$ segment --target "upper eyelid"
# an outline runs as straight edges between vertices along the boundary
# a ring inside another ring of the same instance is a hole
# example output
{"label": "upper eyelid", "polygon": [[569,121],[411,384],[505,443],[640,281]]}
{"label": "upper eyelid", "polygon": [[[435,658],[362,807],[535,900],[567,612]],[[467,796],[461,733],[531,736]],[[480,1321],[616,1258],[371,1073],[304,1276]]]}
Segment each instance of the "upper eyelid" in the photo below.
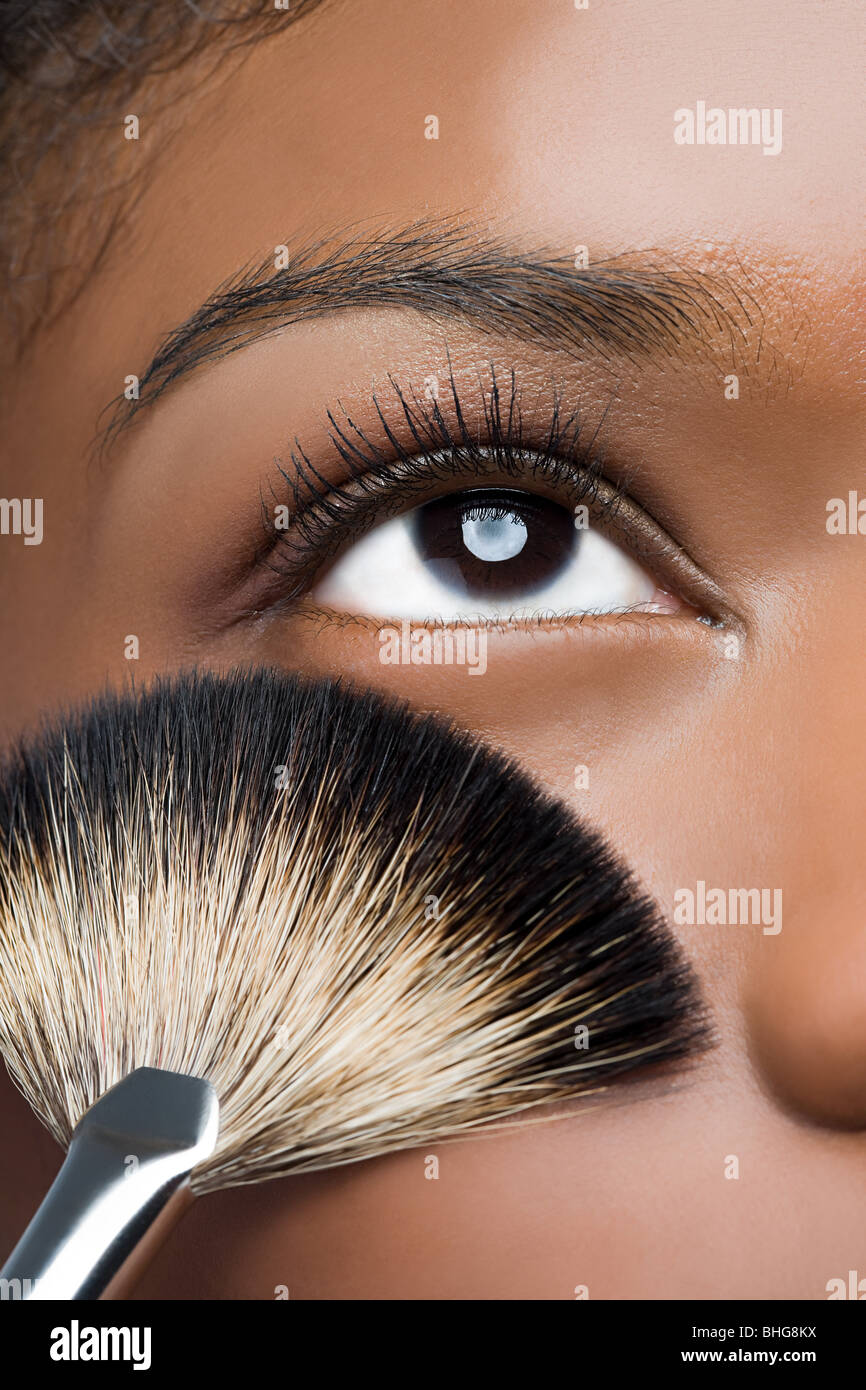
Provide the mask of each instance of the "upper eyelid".
{"label": "upper eyelid", "polygon": [[[531,421],[526,422],[515,368],[509,371],[504,389],[492,362],[472,404],[481,409],[477,424],[471,425],[455,380],[449,356],[447,383],[453,420],[442,411],[437,394],[422,401],[416,392],[406,393],[392,375],[388,379],[396,409],[392,420],[377,393],[372,394],[373,409],[385,444],[377,444],[340,404],[327,412],[329,447],[349,476],[337,484],[327,481],[298,440],[290,452],[291,472],[276,459],[277,475],[270,491],[288,489],[293,510],[292,530],[303,538],[315,528],[320,543],[328,519],[343,538],[352,534],[345,515],[347,507],[360,508],[365,496],[383,501],[385,485],[399,477],[407,501],[409,480],[418,479],[418,497],[441,474],[460,477],[459,459],[469,464],[465,476],[482,476],[479,462],[495,460],[518,486],[531,473],[535,481],[553,478],[561,488],[569,478],[573,489],[571,503],[588,502],[602,528],[703,614],[715,627],[742,626],[718,586],[667,531],[631,497],[625,485],[609,479],[596,444],[610,405],[594,431],[588,431],[578,410],[564,410],[562,393],[554,387],[546,405],[537,399]],[[270,527],[264,497],[261,512],[269,544],[263,562],[272,568],[281,551],[290,550],[290,537]],[[398,500],[391,514],[407,508]]]}

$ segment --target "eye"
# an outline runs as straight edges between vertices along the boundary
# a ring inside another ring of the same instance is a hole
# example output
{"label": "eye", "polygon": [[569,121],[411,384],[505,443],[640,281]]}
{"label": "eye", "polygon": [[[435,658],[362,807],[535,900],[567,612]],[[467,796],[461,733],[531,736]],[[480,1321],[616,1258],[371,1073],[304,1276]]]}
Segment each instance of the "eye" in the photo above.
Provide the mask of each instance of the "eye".
{"label": "eye", "polygon": [[[441,400],[430,401],[388,379],[393,397],[372,395],[372,425],[364,426],[340,405],[326,412],[327,440],[308,453],[296,437],[285,458],[276,458],[270,498],[260,493],[264,539],[233,611],[256,621],[271,613],[282,619],[311,608],[314,616],[411,620],[422,625],[565,621],[598,614],[633,613],[672,615],[724,627],[730,616],[722,591],[664,526],[603,466],[599,423],[589,432],[578,409],[566,409],[557,385],[549,385],[549,402],[539,393],[524,413],[515,370],[502,383],[492,367],[463,401],[452,376]],[[613,455],[614,473],[626,466]],[[338,476],[328,477],[328,459]]]}
{"label": "eye", "polygon": [[516,489],[476,488],[447,494],[377,526],[350,547],[311,590],[310,599],[323,607],[378,618],[408,618],[419,622],[498,621],[530,619],[538,615],[565,616],[633,611],[668,613],[681,611],[686,605],[659,587],[657,580],[621,547],[594,527],[578,525],[572,512],[547,497]]}

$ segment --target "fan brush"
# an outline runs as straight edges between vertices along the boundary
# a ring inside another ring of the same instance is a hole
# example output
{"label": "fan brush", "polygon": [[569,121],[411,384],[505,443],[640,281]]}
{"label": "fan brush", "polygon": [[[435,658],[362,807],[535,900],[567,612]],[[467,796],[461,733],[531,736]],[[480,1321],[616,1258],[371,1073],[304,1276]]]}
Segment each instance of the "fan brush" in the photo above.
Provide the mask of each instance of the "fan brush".
{"label": "fan brush", "polygon": [[693,978],[652,904],[603,844],[505,758],[440,720],[336,683],[260,672],[163,679],[138,696],[105,695],[16,749],[0,775],[0,1049],[14,1082],[69,1156],[42,1206],[3,1271],[46,1299],[117,1295],[191,1195],[375,1157],[601,1090],[611,1078],[693,1053],[708,1037]]}

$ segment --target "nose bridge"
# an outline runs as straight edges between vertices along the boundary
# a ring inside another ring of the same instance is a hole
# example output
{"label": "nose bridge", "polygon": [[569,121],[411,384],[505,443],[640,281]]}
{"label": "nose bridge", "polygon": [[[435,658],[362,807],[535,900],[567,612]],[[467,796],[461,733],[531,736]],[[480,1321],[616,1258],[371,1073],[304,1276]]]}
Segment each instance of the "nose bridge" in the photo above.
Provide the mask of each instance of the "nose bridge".
{"label": "nose bridge", "polygon": [[[813,652],[806,650],[801,664],[803,696],[798,724],[803,750],[803,772],[802,793],[809,812],[807,821],[820,827],[824,851],[843,867],[850,888],[856,873],[866,874],[866,856],[862,854],[864,835],[864,806],[866,802],[866,625],[860,610],[851,610],[847,633],[840,635],[840,624],[834,624],[832,635]],[[866,537],[863,538],[863,552],[866,559]]]}
{"label": "nose bridge", "polygon": [[[864,803],[866,799],[866,641],[858,637],[860,619],[851,611],[847,622],[832,622],[811,642],[804,637],[776,690],[779,706],[773,725],[794,732],[777,745],[779,788],[777,811],[785,827],[784,929],[777,937],[761,940],[745,989],[744,1006],[753,1062],[765,1085],[792,1109],[820,1123],[841,1128],[866,1128],[866,857],[864,841]],[[784,765],[790,757],[795,760],[794,770]]]}

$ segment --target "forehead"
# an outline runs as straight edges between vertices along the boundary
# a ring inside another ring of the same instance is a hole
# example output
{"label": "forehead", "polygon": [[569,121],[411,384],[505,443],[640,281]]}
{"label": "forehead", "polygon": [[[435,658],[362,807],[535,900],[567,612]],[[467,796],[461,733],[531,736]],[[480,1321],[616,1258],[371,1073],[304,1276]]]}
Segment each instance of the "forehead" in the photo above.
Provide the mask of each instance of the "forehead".
{"label": "forehead", "polygon": [[[222,209],[221,237],[271,211],[284,231],[313,214],[318,222],[388,209],[396,213],[434,202],[486,211],[568,244],[580,229],[608,248],[631,218],[644,244],[703,235],[731,222],[734,204],[761,216],[765,234],[781,234],[808,178],[812,218],[829,232],[854,205],[850,160],[857,157],[858,66],[863,23],[853,7],[816,27],[812,7],[776,0],[757,6],[738,0],[718,12],[707,6],[698,25],[688,0],[657,6],[623,0],[581,11],[558,0],[465,1],[459,5],[419,6],[412,0],[380,0],[375,7],[326,3],[309,19],[248,50],[242,68],[230,79],[191,86],[182,135],[167,153],[165,176],[203,197],[204,217],[214,173],[233,176],[239,196]],[[762,148],[685,148],[674,141],[674,112],[701,102],[710,108],[782,111],[784,136],[780,155],[764,155]],[[184,226],[196,210],[188,196],[176,210]]]}
{"label": "forehead", "polygon": [[[369,7],[326,0],[297,23],[255,42],[217,69],[197,58],[167,80],[129,93],[128,108],[139,115],[139,140],[125,142],[121,213],[107,259],[80,296],[75,316],[60,332],[64,353],[86,344],[96,409],[115,396],[119,375],[143,369],[164,336],[241,269],[287,247],[352,229],[400,227],[423,215],[468,217],[521,246],[598,259],[644,252],[682,258],[711,272],[746,266],[746,282],[787,328],[781,351],[807,351],[816,372],[823,358],[843,387],[863,305],[856,230],[862,221],[862,180],[854,177],[864,104],[858,68],[864,21],[853,6],[819,26],[811,6],[783,0],[702,8],[698,25],[690,0],[649,7],[641,0],[618,0],[583,10],[562,0],[465,0],[459,5],[420,6],[413,0],[381,0]],[[724,112],[759,112],[754,139],[676,141],[677,113]]]}

